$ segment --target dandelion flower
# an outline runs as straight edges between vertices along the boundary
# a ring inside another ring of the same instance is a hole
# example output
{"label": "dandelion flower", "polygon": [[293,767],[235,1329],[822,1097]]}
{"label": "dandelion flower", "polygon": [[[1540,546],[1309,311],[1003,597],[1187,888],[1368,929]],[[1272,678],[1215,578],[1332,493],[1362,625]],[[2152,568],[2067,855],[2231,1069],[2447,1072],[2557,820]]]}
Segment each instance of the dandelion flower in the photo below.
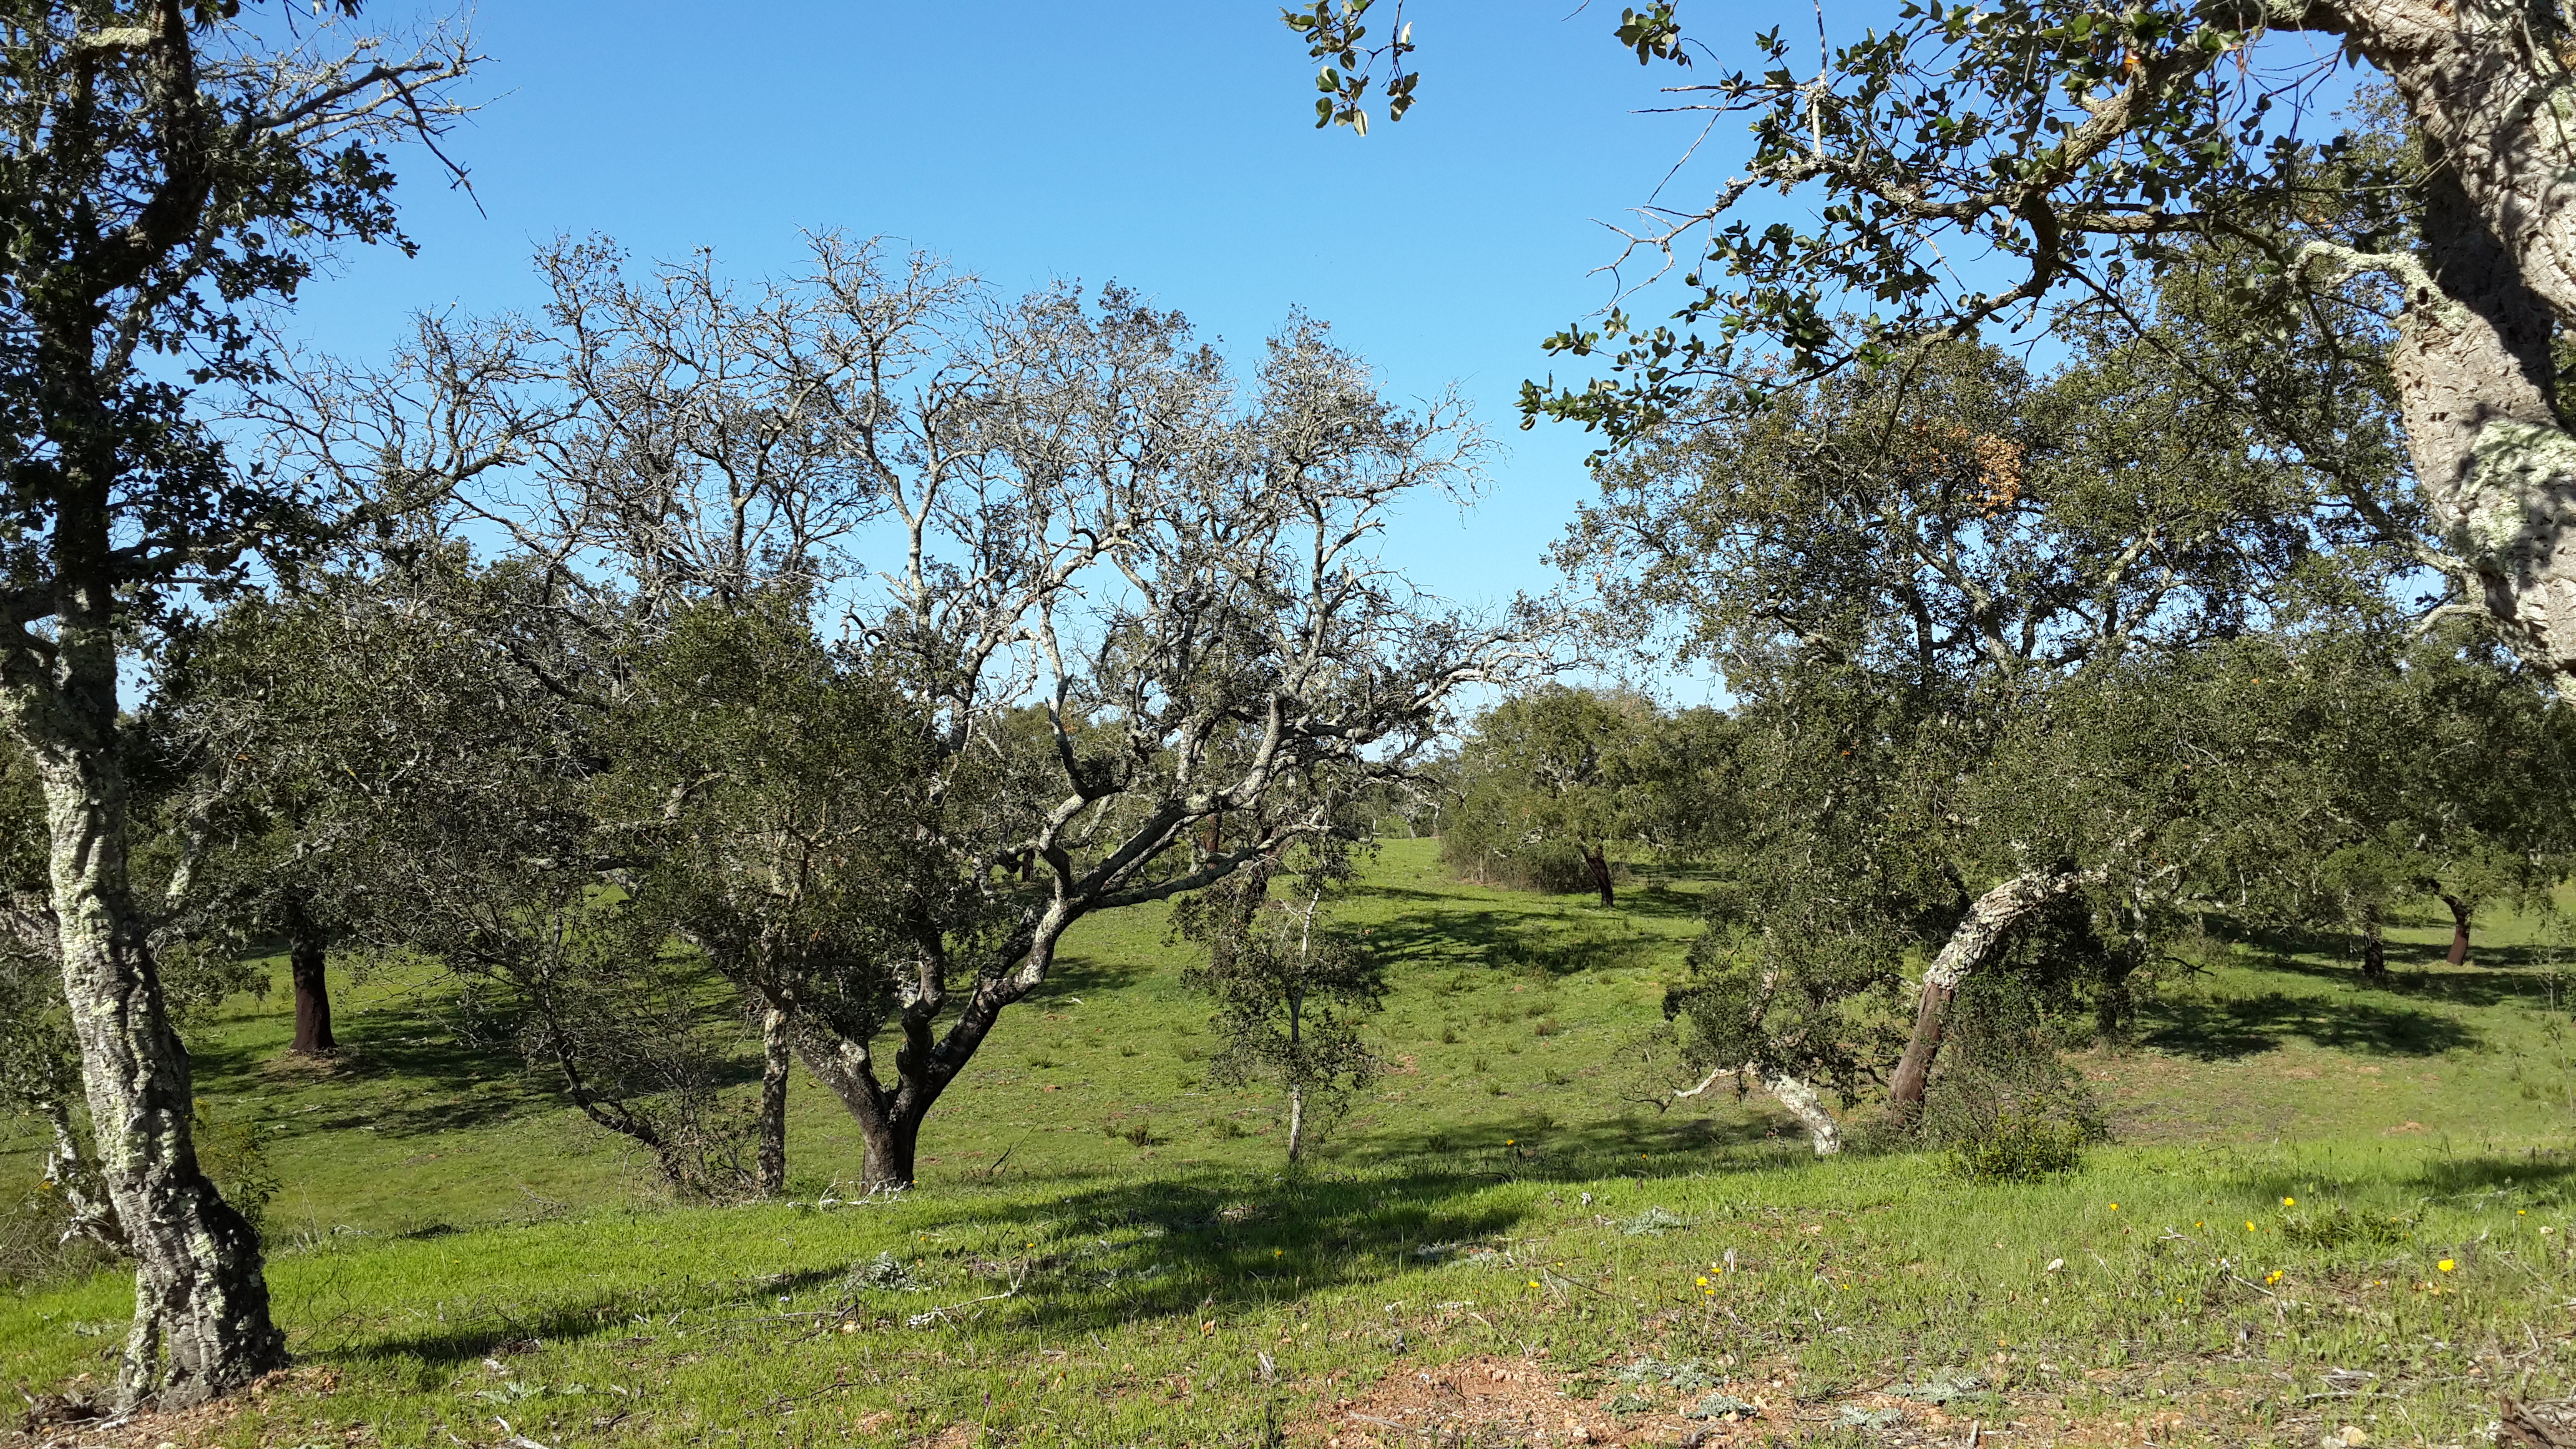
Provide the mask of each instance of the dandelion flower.
{"label": "dandelion flower", "polygon": [[1708,1285],[1710,1280],[1704,1275],[1700,1275],[1696,1279],[1697,1284],[1704,1287]]}
{"label": "dandelion flower", "polygon": [[2119,1210],[2119,1205],[2115,1202],[2109,1203],[2109,1210],[2115,1212]]}
{"label": "dandelion flower", "polygon": [[2444,1258],[2437,1263],[2437,1270],[2446,1273],[2453,1271],[2456,1265],[2453,1259]]}
{"label": "dandelion flower", "polygon": [[1542,1286],[1538,1280],[1529,1280],[1528,1286],[1535,1288]]}
{"label": "dandelion flower", "polygon": [[2246,1230],[2250,1233],[2256,1231],[2256,1225],[2249,1219],[2245,1224]]}
{"label": "dandelion flower", "polygon": [[2282,1205],[2285,1207],[2295,1206],[2295,1198],[2286,1196],[2282,1200]]}

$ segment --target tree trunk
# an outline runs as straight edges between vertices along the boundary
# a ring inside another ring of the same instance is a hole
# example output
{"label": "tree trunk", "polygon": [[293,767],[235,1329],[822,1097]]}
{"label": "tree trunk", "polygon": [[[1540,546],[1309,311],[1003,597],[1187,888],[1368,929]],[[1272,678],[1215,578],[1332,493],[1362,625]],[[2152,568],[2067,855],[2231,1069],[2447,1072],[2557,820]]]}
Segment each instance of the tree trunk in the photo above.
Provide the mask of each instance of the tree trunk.
{"label": "tree trunk", "polygon": [[1287,1147],[1287,1161],[1293,1165],[1300,1160],[1303,1142],[1305,1090],[1302,1082],[1291,1082],[1289,1090],[1290,1108]]}
{"label": "tree trunk", "polygon": [[308,1056],[327,1056],[339,1049],[333,1032],[327,978],[327,938],[298,912],[290,927],[290,960],[294,997],[295,1025],[290,1052]]}
{"label": "tree trunk", "polygon": [[2486,0],[2350,0],[2340,4],[2282,8],[2271,19],[2276,28],[2310,28],[2337,34],[2388,74],[2422,131],[2428,165],[2422,192],[2423,258],[2336,254],[2345,271],[2386,270],[2403,284],[2407,304],[2392,362],[2409,450],[2424,498],[2480,601],[2527,660],[2562,674],[2576,673],[2576,445],[2554,405],[2553,333],[2576,318],[2576,215],[2562,182],[2576,108],[2576,81],[2559,50],[2555,12]]}
{"label": "tree trunk", "polygon": [[870,1192],[907,1190],[914,1183],[918,1133],[939,1091],[909,1068],[899,1053],[897,1085],[890,1091],[878,1080],[867,1045],[822,1032],[795,1032],[794,1052],[847,1109],[863,1140],[862,1186]]}
{"label": "tree trunk", "polygon": [[1584,857],[1602,906],[1608,909],[1615,906],[1613,878],[1603,850],[1596,847],[1585,850]]}
{"label": "tree trunk", "polygon": [[1912,1036],[1890,1082],[1891,1101],[1905,1114],[1920,1108],[1943,1035],[1946,1010],[1960,984],[2001,950],[2015,928],[2029,913],[2102,876],[2099,869],[2085,872],[2031,873],[2011,878],[1977,898],[1925,974],[1918,996],[1918,1013]]}
{"label": "tree trunk", "polygon": [[758,1128],[758,1191],[767,1196],[781,1196],[785,1193],[787,1160],[786,1115],[791,1059],[787,1012],[772,1004],[762,1007],[762,1034],[764,1061]]}
{"label": "tree trunk", "polygon": [[2375,984],[2383,984],[2388,980],[2380,907],[2375,902],[2365,907],[2364,918],[2364,937],[2360,962],[2360,973],[2365,981]]}
{"label": "tree trunk", "polygon": [[1812,1149],[1818,1157],[1838,1154],[1841,1149],[1840,1128],[1818,1092],[1810,1083],[1786,1070],[1766,1072],[1756,1063],[1748,1062],[1736,1069],[1718,1068],[1693,1087],[1671,1092],[1674,1101],[1698,1096],[1724,1077],[1750,1075],[1761,1082],[1774,1099],[1809,1131]]}
{"label": "tree trunk", "polygon": [[94,1164],[82,1144],[69,1110],[61,1101],[47,1100],[38,1105],[51,1130],[52,1141],[47,1156],[44,1178],[65,1204],[69,1221],[63,1238],[87,1237],[122,1255],[131,1251]]}
{"label": "tree trunk", "polygon": [[2466,903],[2456,896],[2444,894],[2439,897],[2453,915],[2455,927],[2454,936],[2446,957],[2447,963],[2455,968],[2466,963],[2471,945],[2471,912]]}
{"label": "tree trunk", "polygon": [[1800,1077],[1784,1072],[1765,1075],[1763,1079],[1766,1088],[1780,1105],[1808,1129],[1814,1154],[1821,1157],[1838,1154],[1842,1146],[1838,1125],[1815,1088]]}
{"label": "tree trunk", "polygon": [[48,807],[53,899],[60,927],[65,994],[78,1037],[101,1180],[137,1261],[137,1303],[115,1390],[121,1406],[188,1407],[237,1388],[285,1363],[283,1336],[271,1323],[260,1245],[248,1222],[223,1200],[198,1165],[189,1128],[194,1105],[189,1058],[169,1020],[154,962],[133,905],[127,871],[127,794],[116,742],[116,653],[101,598],[61,611],[55,677],[50,690],[12,680],[17,725],[33,751]]}
{"label": "tree trunk", "polygon": [[870,1191],[898,1191],[909,1188],[915,1181],[918,1135],[922,1123],[920,1115],[907,1115],[890,1119],[882,1131],[864,1131],[863,1182]]}

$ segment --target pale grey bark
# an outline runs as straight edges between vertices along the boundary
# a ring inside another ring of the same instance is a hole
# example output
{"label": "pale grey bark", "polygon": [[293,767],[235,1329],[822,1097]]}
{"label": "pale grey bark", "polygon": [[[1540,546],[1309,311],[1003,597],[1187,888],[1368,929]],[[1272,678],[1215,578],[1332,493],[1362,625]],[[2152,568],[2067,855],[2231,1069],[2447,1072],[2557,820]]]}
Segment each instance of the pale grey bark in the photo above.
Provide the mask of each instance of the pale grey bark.
{"label": "pale grey bark", "polygon": [[1813,1150],[1820,1157],[1838,1154],[1842,1146],[1839,1127],[1816,1088],[1801,1078],[1785,1072],[1774,1072],[1762,1078],[1765,1087],[1779,1104],[1808,1129]]}
{"label": "pale grey bark", "polygon": [[774,1004],[765,1004],[760,1012],[764,1059],[759,1116],[758,1191],[767,1196],[779,1196],[785,1192],[787,1158],[785,1118],[790,1073],[792,1062],[788,1011]]}
{"label": "pale grey bark", "polygon": [[1674,1100],[1700,1095],[1722,1077],[1743,1073],[1760,1082],[1766,1091],[1808,1131],[1813,1152],[1820,1157],[1839,1154],[1843,1146],[1839,1126],[1818,1089],[1798,1075],[1784,1070],[1765,1070],[1757,1063],[1748,1063],[1737,1069],[1718,1068],[1692,1088],[1672,1091]]}
{"label": "pale grey bark", "polygon": [[115,647],[110,628],[74,617],[60,628],[52,680],[15,679],[7,701],[13,723],[34,754],[47,806],[53,903],[57,918],[65,995],[78,1041],[97,1157],[97,1172],[137,1263],[137,1304],[115,1390],[119,1405],[187,1406],[231,1390],[284,1363],[283,1336],[271,1325],[258,1237],[198,1167],[190,1130],[193,1101],[189,1057],[172,1026],[126,873],[126,786],[116,745]]}
{"label": "pale grey bark", "polygon": [[2035,912],[2086,885],[2102,880],[2107,872],[2098,868],[2084,871],[2036,871],[2009,878],[1976,899],[1926,971],[1919,990],[1917,1020],[1908,1046],[1891,1079],[1890,1096],[1902,1111],[1920,1105],[1943,1035],[1947,1006],[1962,982],[1993,959],[2023,921]]}
{"label": "pale grey bark", "polygon": [[65,1204],[68,1219],[62,1242],[83,1236],[122,1254],[130,1251],[96,1166],[81,1140],[68,1106],[58,1100],[39,1104],[50,1130],[44,1179]]}
{"label": "pale grey bark", "polygon": [[2527,658],[2560,673],[2576,672],[2576,445],[2555,405],[2554,333],[2576,318],[2576,211],[2569,204],[2576,179],[2576,82],[2560,52],[2566,35],[2553,6],[2482,0],[2352,0],[2348,3],[2280,6],[2274,24],[2341,35],[2387,74],[2407,102],[2435,168],[2424,194],[2423,255],[2372,255],[2317,244],[2309,253],[2339,272],[2382,270],[2402,283],[2408,301],[2392,361],[2410,455],[2426,502],[2445,533],[2461,579]]}

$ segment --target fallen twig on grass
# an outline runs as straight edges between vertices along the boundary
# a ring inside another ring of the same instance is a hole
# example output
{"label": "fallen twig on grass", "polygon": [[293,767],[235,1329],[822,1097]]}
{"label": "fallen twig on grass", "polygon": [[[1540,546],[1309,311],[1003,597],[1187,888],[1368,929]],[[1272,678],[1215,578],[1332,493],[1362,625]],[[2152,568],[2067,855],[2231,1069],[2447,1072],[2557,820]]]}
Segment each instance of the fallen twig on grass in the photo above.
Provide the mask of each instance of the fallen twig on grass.
{"label": "fallen twig on grass", "polygon": [[929,1310],[908,1317],[906,1321],[909,1327],[920,1328],[945,1319],[956,1312],[981,1304],[1013,1298],[1019,1294],[1024,1282],[1024,1274],[1015,1277],[1004,1291]]}

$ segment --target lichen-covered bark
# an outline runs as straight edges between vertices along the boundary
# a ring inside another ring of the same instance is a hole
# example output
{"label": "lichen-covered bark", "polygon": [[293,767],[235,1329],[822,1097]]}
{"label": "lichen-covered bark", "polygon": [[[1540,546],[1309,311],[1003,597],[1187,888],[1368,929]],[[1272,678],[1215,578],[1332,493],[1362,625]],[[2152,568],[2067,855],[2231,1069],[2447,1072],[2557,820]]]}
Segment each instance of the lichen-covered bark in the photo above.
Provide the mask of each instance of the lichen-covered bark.
{"label": "lichen-covered bark", "polygon": [[1927,970],[1919,990],[1917,1020],[1906,1050],[1890,1080],[1890,1098],[1901,1112],[1920,1107],[1943,1036],[1946,1011],[1960,984],[1996,955],[2027,916],[2079,887],[2101,878],[2101,872],[2041,872],[2012,877],[1977,898]]}
{"label": "lichen-covered bark", "polygon": [[50,687],[11,690],[14,721],[34,752],[47,806],[53,899],[58,918],[65,993],[80,1047],[100,1180],[112,1202],[137,1267],[137,1307],[116,1387],[119,1403],[182,1407],[229,1391],[284,1363],[283,1337],[270,1323],[260,1248],[255,1233],[200,1170],[189,1131],[193,1102],[188,1055],[172,1028],[127,880],[126,788],[116,747],[115,654],[111,631],[67,609]]}
{"label": "lichen-covered bark", "polygon": [[787,1161],[785,1117],[792,1062],[788,1012],[772,1003],[761,1008],[761,1020],[764,1060],[758,1126],[758,1190],[766,1196],[779,1196],[785,1192]]}
{"label": "lichen-covered bark", "polygon": [[2576,313],[2576,83],[2563,56],[2569,38],[2553,5],[2482,0],[2344,0],[2279,6],[2274,24],[2341,35],[2388,76],[2409,105],[2435,168],[2424,194],[2422,265],[2387,265],[2406,284],[2408,305],[2393,363],[2410,454],[2426,500],[2491,613],[2526,657],[2560,673],[2576,672],[2576,444],[2556,410],[2551,341]]}
{"label": "lichen-covered bark", "polygon": [[1838,1125],[1815,1087],[1801,1078],[1785,1072],[1775,1072],[1763,1076],[1764,1085],[1779,1104],[1807,1128],[1814,1153],[1819,1156],[1838,1155],[1842,1144]]}

